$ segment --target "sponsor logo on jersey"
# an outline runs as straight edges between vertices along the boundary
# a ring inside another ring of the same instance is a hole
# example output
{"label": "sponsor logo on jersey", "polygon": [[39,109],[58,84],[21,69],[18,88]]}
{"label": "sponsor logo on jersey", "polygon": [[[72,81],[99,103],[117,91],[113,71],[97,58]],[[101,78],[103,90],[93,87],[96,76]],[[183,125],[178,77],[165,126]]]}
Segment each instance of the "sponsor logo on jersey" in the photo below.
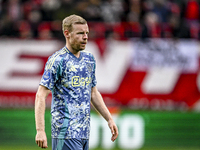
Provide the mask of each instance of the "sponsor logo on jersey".
{"label": "sponsor logo on jersey", "polygon": [[49,80],[51,75],[50,76],[50,71],[48,70],[44,72],[43,79],[45,80]]}

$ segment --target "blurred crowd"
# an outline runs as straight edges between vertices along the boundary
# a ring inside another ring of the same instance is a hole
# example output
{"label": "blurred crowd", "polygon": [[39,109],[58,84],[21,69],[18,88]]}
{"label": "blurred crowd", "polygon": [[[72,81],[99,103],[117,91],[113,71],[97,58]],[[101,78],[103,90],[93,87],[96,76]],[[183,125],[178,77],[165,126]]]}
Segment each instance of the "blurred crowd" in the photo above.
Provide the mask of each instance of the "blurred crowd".
{"label": "blurred crowd", "polygon": [[101,38],[108,38],[123,39],[135,37],[144,38],[191,38],[200,39],[199,21],[200,17],[199,5],[200,3],[198,0],[0,0],[0,38],[15,38],[28,39],[32,38],[37,39],[59,39],[63,40],[63,37],[61,29],[62,20],[67,16],[71,14],[76,14],[80,15],[86,19],[90,27],[90,35],[92,39]]}

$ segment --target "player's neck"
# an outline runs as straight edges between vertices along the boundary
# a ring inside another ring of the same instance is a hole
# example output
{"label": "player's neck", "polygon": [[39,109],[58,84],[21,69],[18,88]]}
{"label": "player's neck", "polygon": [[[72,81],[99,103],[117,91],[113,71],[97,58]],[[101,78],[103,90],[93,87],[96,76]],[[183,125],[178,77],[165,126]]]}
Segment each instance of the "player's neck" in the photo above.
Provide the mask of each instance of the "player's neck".
{"label": "player's neck", "polygon": [[80,56],[80,51],[75,50],[71,47],[66,44],[67,49],[76,57],[79,58]]}

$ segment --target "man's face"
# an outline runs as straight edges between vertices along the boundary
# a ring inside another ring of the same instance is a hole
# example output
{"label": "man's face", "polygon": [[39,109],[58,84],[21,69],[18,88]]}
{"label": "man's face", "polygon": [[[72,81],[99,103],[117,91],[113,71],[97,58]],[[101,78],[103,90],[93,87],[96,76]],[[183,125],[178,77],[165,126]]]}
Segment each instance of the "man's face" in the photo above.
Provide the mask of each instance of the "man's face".
{"label": "man's face", "polygon": [[73,50],[78,51],[84,50],[87,43],[89,30],[88,27],[88,25],[86,24],[77,24],[73,25],[72,33],[71,31],[69,34],[69,43],[71,46]]}

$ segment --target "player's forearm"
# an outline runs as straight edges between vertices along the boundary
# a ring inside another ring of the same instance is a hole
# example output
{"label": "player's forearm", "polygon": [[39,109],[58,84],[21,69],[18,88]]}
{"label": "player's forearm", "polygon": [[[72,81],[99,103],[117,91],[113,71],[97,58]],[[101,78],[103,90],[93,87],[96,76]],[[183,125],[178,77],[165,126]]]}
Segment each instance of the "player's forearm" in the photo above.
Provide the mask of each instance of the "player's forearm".
{"label": "player's forearm", "polygon": [[35,105],[35,116],[36,126],[36,130],[40,130],[44,131],[45,127],[44,115],[45,113],[45,101],[47,97],[50,92],[51,91],[46,88],[47,87],[42,86],[39,86],[38,90],[36,94]]}
{"label": "player's forearm", "polygon": [[35,107],[35,116],[36,130],[43,130],[43,132],[45,128],[44,123],[45,125],[44,120],[45,106],[45,100],[37,95],[36,94]]}
{"label": "player's forearm", "polygon": [[98,91],[94,91],[96,92],[92,93],[92,101],[91,99],[92,104],[99,113],[103,116],[106,121],[112,120],[112,117],[110,113],[105,104],[101,95]]}
{"label": "player's forearm", "polygon": [[35,114],[36,130],[39,131],[44,131],[45,129],[45,123],[44,119],[45,109],[45,98],[40,95],[38,93],[36,94],[35,105]]}

